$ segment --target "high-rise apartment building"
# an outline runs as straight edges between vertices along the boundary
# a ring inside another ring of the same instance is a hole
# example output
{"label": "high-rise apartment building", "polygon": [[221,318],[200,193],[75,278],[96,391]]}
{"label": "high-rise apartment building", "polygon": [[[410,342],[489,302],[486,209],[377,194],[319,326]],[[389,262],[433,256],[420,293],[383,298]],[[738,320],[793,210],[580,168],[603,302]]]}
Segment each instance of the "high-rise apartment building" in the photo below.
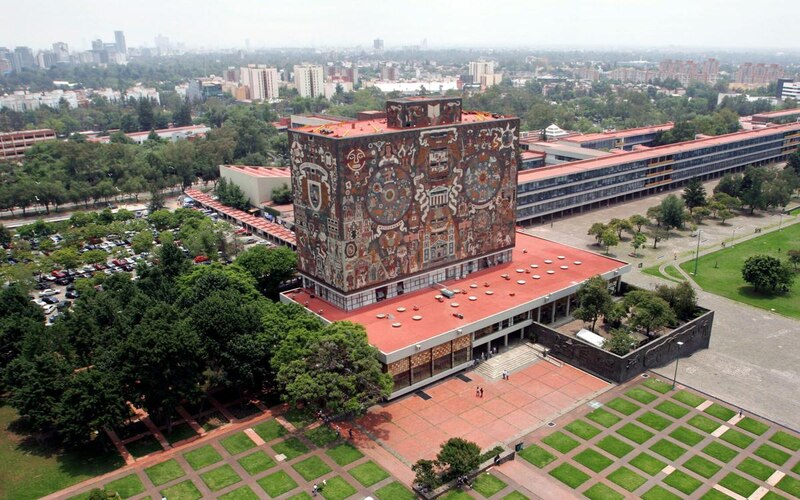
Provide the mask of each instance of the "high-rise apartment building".
{"label": "high-rise apartment building", "polygon": [[759,85],[767,85],[776,81],[783,76],[783,68],[777,64],[767,64],[761,63],[755,64],[747,62],[741,65],[734,74],[733,82],[739,83]]}
{"label": "high-rise apartment building", "polygon": [[384,49],[384,42],[382,39],[378,38],[373,41],[373,49],[376,51],[383,51]]}
{"label": "high-rise apartment building", "polygon": [[277,99],[279,90],[278,85],[278,73],[276,67],[269,67],[262,65],[249,64],[248,66],[240,68],[240,83],[249,89],[249,98],[252,100],[272,100]]}
{"label": "high-rise apartment building", "polygon": [[123,31],[114,31],[115,38],[115,42],[116,52],[120,54],[127,55],[127,47],[125,37]]}
{"label": "high-rise apartment building", "polygon": [[324,79],[324,74],[322,66],[318,65],[305,64],[294,66],[294,75],[295,85],[300,96],[314,98],[324,94],[324,89],[323,85]]}
{"label": "high-rise apartment building", "polygon": [[473,61],[469,63],[469,74],[472,78],[472,83],[481,85],[481,87],[485,88],[493,86],[499,83],[502,79],[502,74],[494,71],[494,61]]}
{"label": "high-rise apartment building", "polygon": [[36,61],[32,49],[25,46],[17,46],[13,52],[11,61],[14,71],[18,72],[24,69],[31,69],[36,67]]}
{"label": "high-rise apartment building", "polygon": [[381,80],[386,81],[394,81],[398,80],[398,70],[396,66],[390,63],[382,65],[381,72]]}

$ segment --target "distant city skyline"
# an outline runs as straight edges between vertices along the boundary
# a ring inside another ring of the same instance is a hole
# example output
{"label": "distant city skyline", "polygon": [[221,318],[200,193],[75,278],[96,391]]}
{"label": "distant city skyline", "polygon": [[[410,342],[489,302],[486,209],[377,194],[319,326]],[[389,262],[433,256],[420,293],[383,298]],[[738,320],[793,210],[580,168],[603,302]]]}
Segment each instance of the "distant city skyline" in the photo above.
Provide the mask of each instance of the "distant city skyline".
{"label": "distant city skyline", "polygon": [[497,3],[473,2],[450,3],[415,0],[392,2],[294,0],[290,3],[259,0],[244,0],[231,4],[200,0],[172,0],[168,2],[141,0],[133,10],[129,4],[111,1],[98,8],[97,2],[41,0],[35,10],[23,2],[8,2],[2,9],[7,20],[0,36],[0,46],[28,46],[34,49],[50,48],[54,42],[68,42],[71,51],[90,50],[92,40],[114,41],[114,31],[124,31],[128,47],[153,47],[158,34],[192,49],[307,47],[356,47],[372,50],[374,38],[384,39],[386,50],[427,42],[430,48],[467,47],[589,48],[606,49],[691,48],[738,49],[792,52],[799,50],[794,31],[787,28],[786,20],[798,17],[800,4],[775,0],[750,1],[694,0],[650,0],[642,3],[629,0],[566,0],[556,3],[509,0]]}

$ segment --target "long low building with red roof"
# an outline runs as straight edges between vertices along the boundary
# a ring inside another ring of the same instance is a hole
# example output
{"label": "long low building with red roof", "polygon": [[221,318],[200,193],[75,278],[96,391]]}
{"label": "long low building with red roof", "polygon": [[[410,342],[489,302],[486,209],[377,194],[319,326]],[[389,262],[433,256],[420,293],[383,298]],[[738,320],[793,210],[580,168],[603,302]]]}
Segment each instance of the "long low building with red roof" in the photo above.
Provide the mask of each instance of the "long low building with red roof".
{"label": "long low building with red roof", "polygon": [[302,288],[283,293],[280,300],[300,304],[325,322],[352,321],[365,326],[370,343],[378,349],[380,359],[394,379],[393,398],[406,394],[467,367],[493,349],[498,352],[529,337],[533,323],[551,324],[568,317],[577,304],[576,292],[583,282],[598,274],[608,281],[610,287],[618,286],[621,276],[630,270],[630,265],[622,261],[517,231],[512,260],[468,275],[464,278],[447,280],[423,289],[397,296],[351,311],[341,309],[313,294],[310,289]]}
{"label": "long low building with red roof", "polygon": [[667,131],[673,128],[674,122],[668,122],[662,124],[628,129],[608,131],[597,133],[583,134],[566,137],[560,140],[577,144],[584,148],[599,149],[612,149],[617,148],[626,150],[630,150],[636,145],[649,145],[653,143],[660,133]]}

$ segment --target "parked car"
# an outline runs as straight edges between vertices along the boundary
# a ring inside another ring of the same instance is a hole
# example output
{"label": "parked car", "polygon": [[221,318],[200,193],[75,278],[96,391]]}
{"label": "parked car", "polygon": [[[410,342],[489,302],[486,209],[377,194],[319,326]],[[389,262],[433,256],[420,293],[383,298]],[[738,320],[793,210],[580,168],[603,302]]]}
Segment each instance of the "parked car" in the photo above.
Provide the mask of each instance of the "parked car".
{"label": "parked car", "polygon": [[79,296],[79,292],[75,290],[70,290],[72,291],[68,291],[65,295],[66,298],[71,299],[77,299]]}
{"label": "parked car", "polygon": [[47,304],[57,304],[60,300],[54,296],[45,296],[47,297],[42,297],[42,299],[41,300]]}
{"label": "parked car", "polygon": [[42,290],[39,294],[40,297],[45,297],[55,295],[60,293],[60,291],[56,289],[52,289],[49,288]]}
{"label": "parked car", "polygon": [[47,305],[43,300],[43,299],[38,298],[32,300],[33,302],[41,307],[43,307]]}
{"label": "parked car", "polygon": [[46,305],[44,308],[44,312],[47,316],[48,315],[55,311],[55,306],[53,305]]}
{"label": "parked car", "polygon": [[194,258],[194,262],[197,264],[205,262],[209,260],[209,259],[207,256],[203,255],[199,255]]}
{"label": "parked car", "polygon": [[62,310],[68,308],[72,305],[72,302],[68,300],[64,300],[55,305],[58,310]]}

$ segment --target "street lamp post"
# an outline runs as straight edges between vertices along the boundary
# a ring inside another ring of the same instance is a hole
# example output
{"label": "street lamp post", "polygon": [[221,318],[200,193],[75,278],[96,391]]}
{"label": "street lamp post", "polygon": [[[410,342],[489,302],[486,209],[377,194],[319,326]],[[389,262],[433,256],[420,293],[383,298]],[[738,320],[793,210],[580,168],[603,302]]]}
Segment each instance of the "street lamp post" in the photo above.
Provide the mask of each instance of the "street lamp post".
{"label": "street lamp post", "polygon": [[[676,381],[678,369],[678,363],[680,358],[679,354],[677,357],[676,355],[676,362],[675,371],[673,379],[672,389],[674,390],[676,385]],[[679,351],[682,346],[684,342],[678,341],[677,344]]]}
{"label": "street lamp post", "polygon": [[732,231],[732,236],[731,247],[734,247],[735,245],[735,234],[736,230],[741,229],[741,226],[736,226],[738,227],[734,227]]}
{"label": "street lamp post", "polygon": [[692,273],[696,276],[698,271],[699,249],[700,241],[701,239],[702,229],[698,230],[697,239],[696,253],[694,267],[694,273]]}

